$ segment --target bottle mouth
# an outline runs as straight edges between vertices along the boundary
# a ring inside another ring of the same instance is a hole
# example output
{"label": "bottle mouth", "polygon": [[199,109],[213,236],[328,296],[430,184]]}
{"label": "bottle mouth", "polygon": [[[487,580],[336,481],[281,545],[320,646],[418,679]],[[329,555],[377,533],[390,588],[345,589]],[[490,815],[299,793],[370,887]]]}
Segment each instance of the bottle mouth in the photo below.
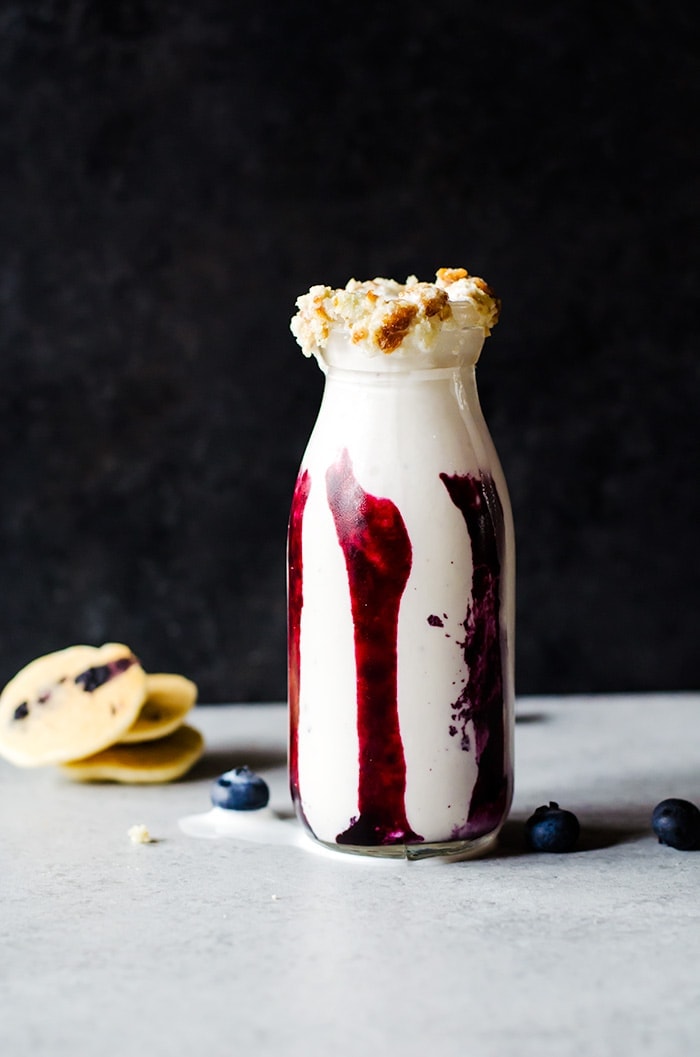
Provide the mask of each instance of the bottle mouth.
{"label": "bottle mouth", "polygon": [[477,363],[485,340],[485,332],[481,326],[462,325],[455,319],[457,325],[441,327],[431,342],[422,341],[418,334],[408,334],[398,347],[389,352],[384,352],[375,345],[354,339],[347,328],[333,327],[323,348],[315,354],[321,369],[334,368],[385,374],[472,366]]}

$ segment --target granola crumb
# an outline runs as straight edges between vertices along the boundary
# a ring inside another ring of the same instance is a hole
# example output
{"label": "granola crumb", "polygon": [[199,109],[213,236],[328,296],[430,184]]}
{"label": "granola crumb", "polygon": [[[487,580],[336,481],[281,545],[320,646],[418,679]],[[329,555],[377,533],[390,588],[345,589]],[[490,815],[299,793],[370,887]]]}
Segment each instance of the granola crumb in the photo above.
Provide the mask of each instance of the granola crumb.
{"label": "granola crumb", "polygon": [[146,844],[155,842],[151,836],[147,827],[143,824],[135,824],[129,828],[128,835],[132,843],[137,844]]}
{"label": "granola crumb", "polygon": [[369,356],[396,355],[425,357],[436,344],[442,332],[468,329],[480,329],[485,338],[499,320],[500,302],[486,282],[463,268],[439,268],[433,283],[419,281],[416,276],[409,276],[403,284],[391,279],[379,278],[362,282],[352,279],[340,290],[316,284],[296,301],[298,310],[291,322],[291,330],[306,356],[315,355],[321,362],[332,333],[343,333],[354,347]]}

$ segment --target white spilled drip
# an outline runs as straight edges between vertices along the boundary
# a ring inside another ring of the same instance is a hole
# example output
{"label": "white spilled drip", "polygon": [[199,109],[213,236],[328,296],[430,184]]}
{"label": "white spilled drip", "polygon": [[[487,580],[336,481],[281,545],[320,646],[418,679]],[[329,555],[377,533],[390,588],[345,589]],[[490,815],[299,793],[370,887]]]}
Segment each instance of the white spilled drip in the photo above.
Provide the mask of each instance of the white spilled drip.
{"label": "white spilled drip", "polygon": [[187,835],[198,838],[211,839],[229,838],[264,844],[290,845],[308,848],[312,843],[306,836],[296,819],[279,813],[270,808],[265,808],[253,811],[234,811],[218,807],[214,807],[206,813],[187,816],[178,820],[179,827]]}
{"label": "white spilled drip", "polygon": [[395,869],[405,860],[399,859],[387,859],[343,854],[319,844],[308,836],[295,817],[278,812],[268,807],[253,811],[237,811],[214,807],[207,812],[183,817],[178,820],[178,825],[182,832],[191,837],[202,839],[231,839],[266,845],[284,845],[296,847],[304,851],[330,858],[336,861],[350,862],[360,865],[369,863],[376,869],[378,864]]}

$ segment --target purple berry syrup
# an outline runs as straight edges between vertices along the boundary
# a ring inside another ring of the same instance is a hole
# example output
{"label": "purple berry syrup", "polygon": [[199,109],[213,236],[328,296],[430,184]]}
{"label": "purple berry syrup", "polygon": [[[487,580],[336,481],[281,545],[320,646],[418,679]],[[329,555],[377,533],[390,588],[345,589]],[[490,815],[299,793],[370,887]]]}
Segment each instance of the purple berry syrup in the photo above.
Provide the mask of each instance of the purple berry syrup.
{"label": "purple berry syrup", "polygon": [[303,605],[303,571],[302,532],[303,516],[311,485],[311,481],[308,471],[304,471],[297,479],[291,507],[288,542],[288,583],[289,605],[288,642],[288,687],[290,732],[289,755],[289,772],[292,797],[298,804],[298,723],[299,701],[300,637],[301,613]]}
{"label": "purple berry syrup", "polygon": [[451,735],[461,734],[462,748],[470,752],[470,740],[466,732],[466,725],[472,720],[475,736],[474,749],[478,766],[478,775],[472,795],[466,824],[453,833],[453,839],[473,839],[491,831],[500,824],[507,806],[508,788],[505,753],[505,727],[500,610],[501,565],[504,547],[504,523],[502,506],[493,479],[487,474],[476,476],[439,474],[451,499],[463,516],[471,542],[473,571],[471,598],[463,625],[466,633],[463,645],[464,660],[469,674],[467,683],[452,707]]}
{"label": "purple berry syrup", "polygon": [[390,499],[376,497],[365,492],[354,476],[351,460],[346,449],[337,464],[331,466],[326,473],[327,496],[347,570],[353,620],[357,689],[357,726],[359,746],[358,816],[351,819],[348,828],[335,838],[339,844],[366,846],[419,842],[423,839],[412,830],[407,819],[405,806],[406,766],[399,726],[397,691],[397,643],[399,606],[412,566],[412,547],[402,516]]}

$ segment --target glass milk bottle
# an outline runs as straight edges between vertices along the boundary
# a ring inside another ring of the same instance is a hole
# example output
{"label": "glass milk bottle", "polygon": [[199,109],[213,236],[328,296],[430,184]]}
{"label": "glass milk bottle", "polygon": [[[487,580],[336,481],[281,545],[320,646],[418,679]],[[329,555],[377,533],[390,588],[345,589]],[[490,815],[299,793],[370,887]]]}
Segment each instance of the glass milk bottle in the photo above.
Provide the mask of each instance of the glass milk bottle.
{"label": "glass milk bottle", "polygon": [[463,857],[491,846],[509,810],[512,793],[514,547],[511,513],[504,478],[479,405],[474,368],[498,305],[483,283],[487,305],[471,301],[467,272],[442,270],[435,285],[377,280],[336,291],[315,287],[303,298],[293,327],[304,350],[314,352],[326,376],[321,408],[300,467],[293,498],[288,540],[290,783],[297,814],[314,839],[341,852],[415,859],[437,855]]}

